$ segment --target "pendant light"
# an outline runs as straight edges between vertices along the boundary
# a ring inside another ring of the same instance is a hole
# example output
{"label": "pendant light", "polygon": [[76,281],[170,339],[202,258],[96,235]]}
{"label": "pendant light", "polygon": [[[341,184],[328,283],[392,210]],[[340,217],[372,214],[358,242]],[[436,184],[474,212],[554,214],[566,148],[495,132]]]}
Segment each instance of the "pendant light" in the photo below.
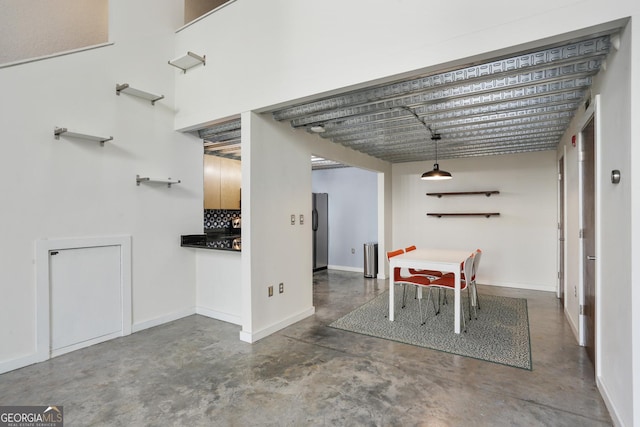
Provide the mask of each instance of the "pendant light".
{"label": "pendant light", "polygon": [[395,109],[399,109],[407,111],[413,115],[429,132],[431,136],[431,140],[435,142],[435,161],[433,170],[423,173],[421,177],[422,180],[443,180],[452,179],[452,174],[444,170],[440,170],[437,158],[437,146],[438,142],[441,138],[441,135],[433,130],[415,111],[415,110],[407,106],[396,106],[390,108],[391,110]]}
{"label": "pendant light", "polygon": [[429,126],[428,128],[432,134],[431,138],[435,143],[435,161],[434,165],[433,170],[423,173],[421,177],[422,180],[443,180],[452,179],[452,174],[444,170],[440,170],[437,158],[437,141],[441,139],[440,133],[434,133]]}

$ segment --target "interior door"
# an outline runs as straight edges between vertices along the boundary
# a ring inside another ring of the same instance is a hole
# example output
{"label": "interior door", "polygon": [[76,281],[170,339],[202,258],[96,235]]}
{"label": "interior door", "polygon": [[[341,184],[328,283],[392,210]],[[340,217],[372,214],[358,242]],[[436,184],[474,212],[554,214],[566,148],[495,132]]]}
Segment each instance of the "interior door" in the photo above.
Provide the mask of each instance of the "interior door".
{"label": "interior door", "polygon": [[55,356],[81,347],[99,342],[101,337],[113,336],[113,334],[122,335],[123,325],[122,290],[121,281],[121,246],[102,246],[85,248],[65,249],[50,251],[50,278],[51,354]]}
{"label": "interior door", "polygon": [[583,271],[584,320],[585,330],[585,346],[589,357],[595,368],[595,334],[596,316],[595,269],[595,162],[595,130],[593,116],[582,131],[583,169],[582,177],[583,195]]}
{"label": "interior door", "polygon": [[563,307],[564,307],[565,282],[564,270],[565,256],[565,229],[564,218],[565,212],[564,208],[565,204],[564,179],[564,155],[559,161],[558,166],[559,176],[558,174],[559,205],[558,239],[558,297]]}

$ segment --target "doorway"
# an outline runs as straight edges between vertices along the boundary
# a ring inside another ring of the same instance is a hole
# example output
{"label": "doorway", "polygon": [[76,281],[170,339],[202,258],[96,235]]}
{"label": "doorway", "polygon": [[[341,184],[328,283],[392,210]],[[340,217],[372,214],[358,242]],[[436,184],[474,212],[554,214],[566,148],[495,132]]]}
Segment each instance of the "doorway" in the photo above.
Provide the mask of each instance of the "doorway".
{"label": "doorway", "polygon": [[[338,270],[364,273],[364,244],[378,241],[378,216],[377,212],[378,200],[378,181],[376,172],[335,162],[331,167],[322,167],[314,163],[313,159],[319,159],[315,156],[312,160],[312,180],[311,185],[313,193],[328,193],[330,199],[328,205],[328,256],[327,269],[332,270]],[[316,223],[312,217],[312,225]]]}
{"label": "doorway", "polygon": [[564,155],[558,160],[558,206],[559,204],[558,219],[558,288],[557,295],[563,308],[565,304],[564,298],[565,294],[565,223],[565,192],[564,169]]}
{"label": "doorway", "polygon": [[582,182],[582,231],[583,299],[582,309],[584,330],[584,341],[588,356],[595,367],[596,363],[596,259],[595,253],[596,245],[595,238],[596,234],[595,201],[596,197],[595,174],[596,162],[595,139],[595,118],[592,114],[581,131]]}

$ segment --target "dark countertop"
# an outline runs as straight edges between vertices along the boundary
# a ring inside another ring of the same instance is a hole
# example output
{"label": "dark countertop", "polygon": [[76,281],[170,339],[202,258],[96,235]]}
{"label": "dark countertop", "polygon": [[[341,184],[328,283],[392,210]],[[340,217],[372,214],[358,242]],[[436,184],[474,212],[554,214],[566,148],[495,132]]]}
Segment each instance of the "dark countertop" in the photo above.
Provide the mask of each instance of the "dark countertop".
{"label": "dark countertop", "polygon": [[181,247],[187,247],[220,250],[239,252],[241,251],[241,229],[217,229],[215,230],[205,230],[205,234],[183,235],[181,237]]}

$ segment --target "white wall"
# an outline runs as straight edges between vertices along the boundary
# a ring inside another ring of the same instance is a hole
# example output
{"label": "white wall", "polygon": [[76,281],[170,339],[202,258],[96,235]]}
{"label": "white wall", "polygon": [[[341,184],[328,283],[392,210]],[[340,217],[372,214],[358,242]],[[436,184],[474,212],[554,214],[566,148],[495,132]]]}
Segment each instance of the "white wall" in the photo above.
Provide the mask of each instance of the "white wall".
{"label": "white wall", "polygon": [[[393,248],[402,248],[411,245],[472,251],[480,247],[483,251],[478,279],[479,283],[551,291],[555,290],[557,281],[555,256],[556,234],[556,152],[548,151],[520,154],[440,160],[440,168],[453,174],[453,179],[445,181],[426,181],[419,179],[422,173],[432,168],[432,161],[393,164]],[[499,217],[429,217],[427,212],[499,212]],[[437,197],[425,195],[432,192],[484,191],[497,189],[501,194],[489,196],[482,195]]]}
{"label": "white wall", "polygon": [[[0,371],[17,367],[28,361],[35,351],[36,333],[34,244],[36,239],[97,236],[132,235],[132,256],[133,320],[135,330],[192,312],[195,299],[195,261],[193,252],[179,246],[179,236],[202,229],[202,142],[173,131],[175,69],[165,62],[173,56],[174,29],[182,22],[182,5],[172,0],[143,0],[133,3],[122,0],[111,0],[110,5],[111,39],[114,45],[78,53],[0,69],[0,126],[3,130],[3,154],[0,158],[0,179],[5,183],[0,214],[0,258],[3,264],[0,273],[0,343]],[[126,82],[138,88],[164,94],[166,98],[153,106],[147,101],[125,95],[115,96],[115,84]],[[55,125],[79,132],[115,137],[102,148],[98,143],[52,137]],[[135,184],[136,174],[178,178],[183,182],[172,187]],[[154,9],[154,19],[148,19],[148,9]]]}
{"label": "white wall", "polygon": [[[596,122],[596,141],[598,145],[596,159],[596,186],[598,207],[596,218],[598,232],[596,238],[596,319],[598,324],[596,338],[598,348],[596,374],[598,383],[612,412],[623,414],[622,408],[633,407],[632,385],[627,379],[633,368],[632,333],[633,296],[631,287],[632,239],[630,232],[632,219],[631,202],[632,183],[631,179],[631,129],[623,124],[631,121],[629,82],[631,78],[631,31],[627,29],[621,33],[620,48],[612,51],[602,72],[596,77],[592,91],[593,95],[600,94],[599,101],[600,120]],[[567,203],[569,223],[567,235],[567,298],[564,306],[575,330],[583,320],[579,313],[579,305],[584,302],[580,287],[581,255],[580,249],[582,242],[578,237],[580,223],[578,147],[572,147],[571,136],[578,135],[589,115],[581,108],[561,142],[559,152],[566,152]],[[620,184],[612,184],[610,178],[612,169],[621,170],[622,178]],[[633,424],[630,418],[623,421],[628,425]],[[578,288],[577,297],[574,293],[574,286]]]}
{"label": "white wall", "polygon": [[221,250],[194,249],[196,257],[196,313],[239,325],[242,325],[243,302],[242,295],[241,266],[241,253],[237,252]]}
{"label": "white wall", "polygon": [[[630,255],[633,259],[637,259],[640,252],[640,225],[637,224],[640,217],[640,173],[634,173],[633,169],[637,170],[640,160],[640,120],[632,120],[630,128],[630,135],[631,139],[630,154],[629,184],[631,196],[631,207],[630,214],[632,226],[629,235],[631,242],[631,248]],[[618,391],[625,390],[628,384],[632,381],[632,408],[640,408],[640,370],[637,365],[640,353],[640,310],[632,310],[630,322],[632,326],[631,337],[625,336],[619,337],[620,341],[631,340],[632,374],[617,387]],[[635,76],[640,68],[640,55],[639,51],[640,41],[640,32],[637,27],[637,15],[629,25],[630,34],[625,34],[631,41],[631,47],[630,70],[634,70]],[[640,263],[632,261],[629,285],[631,289],[631,296],[630,301],[633,307],[637,307],[640,302]],[[629,93],[631,97],[630,113],[632,117],[640,117],[640,103],[637,98],[640,93],[640,79],[631,77]],[[625,405],[618,412],[624,412],[625,417],[632,418],[633,425],[640,425],[640,410],[634,410],[632,414],[628,414],[629,405]]]}
{"label": "white wall", "polygon": [[[418,0],[370,1],[351,1],[327,0],[318,8],[318,2],[244,0],[235,2],[180,32],[177,37],[176,52],[183,53],[188,50],[208,55],[209,63],[176,81],[178,109],[176,129],[192,128],[245,111],[264,110],[276,105],[287,105],[299,100],[393,79],[398,76],[418,71],[427,72],[552,43],[618,26],[623,18],[640,18],[640,2],[633,0],[615,0],[606,2],[599,0],[544,0],[507,8],[503,2],[496,0],[481,2],[426,2]],[[634,369],[634,374],[623,379],[612,378],[613,396],[620,396],[632,389],[634,401],[640,402],[640,369]],[[617,399],[613,417],[622,424],[640,423],[640,411],[635,412],[628,399]],[[640,109],[640,87],[636,81],[628,79],[631,117],[636,117]],[[623,349],[625,341],[633,340],[636,350],[640,345],[640,328],[634,328],[630,334],[620,335],[615,330],[607,331]],[[636,266],[627,285],[632,291],[632,304],[640,305],[640,293],[636,292],[640,271]],[[633,31],[634,44],[630,48],[632,70],[638,68],[640,53],[637,31]],[[620,122],[620,126],[630,128],[633,138],[640,138],[640,122]],[[640,208],[635,200],[640,198],[640,186],[632,188],[632,215]],[[391,218],[389,203],[379,208],[386,222]],[[640,150],[631,150],[631,165],[640,161]],[[631,246],[633,254],[640,251],[640,239],[635,239]],[[390,181],[386,178],[381,190],[388,194]],[[614,363],[608,352],[603,363]],[[639,320],[635,313],[632,318],[626,317],[623,321]],[[631,179],[637,184],[638,178],[630,172]],[[637,234],[638,227],[632,227],[630,232]]]}
{"label": "white wall", "polygon": [[[314,313],[312,297],[311,220],[301,224],[291,225],[290,216],[303,214],[307,218],[311,218],[311,178],[310,155],[304,146],[296,142],[295,136],[285,127],[270,118],[252,113],[242,115],[242,160],[243,192],[242,216],[243,222],[242,288],[244,317],[241,339],[251,342]],[[269,298],[267,290],[270,285],[274,287],[274,295]],[[279,282],[284,284],[284,293],[278,293]]]}
{"label": "white wall", "polygon": [[[389,170],[387,163],[323,140],[316,136],[294,131],[287,125],[273,121],[270,116],[253,113],[242,113],[243,236],[242,275],[243,320],[242,340],[253,342],[313,313],[312,298],[312,247],[311,220],[301,224],[290,225],[290,216],[304,214],[305,218],[311,218],[311,172],[311,158],[312,154],[368,169]],[[267,287],[273,284],[275,292],[273,297],[268,297]],[[278,294],[278,285],[280,281],[284,283],[285,293]]]}
{"label": "white wall", "polygon": [[[597,165],[598,170],[597,181],[599,210],[597,217],[599,232],[596,251],[599,284],[596,291],[598,300],[597,308],[598,326],[597,338],[599,352],[596,373],[599,378],[599,384],[607,393],[611,402],[616,402],[616,410],[633,406],[633,390],[628,381],[629,372],[634,370],[632,347],[629,338],[634,327],[631,321],[633,310],[631,264],[638,258],[631,255],[631,183],[630,179],[631,129],[623,124],[633,121],[630,109],[631,96],[627,83],[639,77],[636,69],[632,78],[630,35],[630,29],[622,33],[620,51],[611,53],[606,70],[601,74],[601,78],[594,90],[602,94],[600,99],[601,123]],[[624,179],[618,184],[612,184],[610,178],[612,169],[624,171]],[[636,354],[635,361],[640,361]]]}
{"label": "white wall", "polygon": [[329,214],[328,218],[329,228],[329,268],[357,271],[363,271],[364,265],[363,243],[368,242],[377,242],[378,238],[377,189],[377,173],[355,168],[338,168],[334,169],[316,170],[312,172],[312,191],[318,193],[329,193]]}

